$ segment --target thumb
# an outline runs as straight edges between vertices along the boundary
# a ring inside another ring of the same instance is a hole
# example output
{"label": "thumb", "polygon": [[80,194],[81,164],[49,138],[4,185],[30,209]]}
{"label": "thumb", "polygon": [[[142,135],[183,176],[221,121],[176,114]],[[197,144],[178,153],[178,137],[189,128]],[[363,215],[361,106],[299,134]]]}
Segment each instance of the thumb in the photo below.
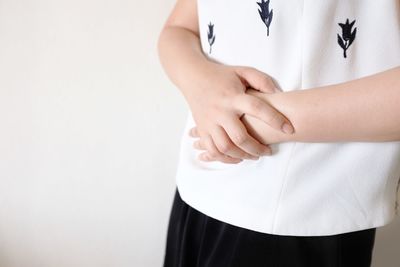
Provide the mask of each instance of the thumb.
{"label": "thumb", "polygon": [[234,69],[237,75],[239,75],[242,79],[246,81],[247,85],[248,85],[257,90],[266,93],[272,93],[281,92],[283,91],[277,88],[277,87],[270,76],[265,73],[260,71],[255,68],[246,66],[238,66],[234,68]]}

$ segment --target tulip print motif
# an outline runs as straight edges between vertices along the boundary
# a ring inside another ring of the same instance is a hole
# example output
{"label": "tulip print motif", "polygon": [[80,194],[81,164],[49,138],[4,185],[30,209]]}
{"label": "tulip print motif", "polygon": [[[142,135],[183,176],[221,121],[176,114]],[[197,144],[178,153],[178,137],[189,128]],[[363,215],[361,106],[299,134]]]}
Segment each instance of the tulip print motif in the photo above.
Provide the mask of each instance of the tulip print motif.
{"label": "tulip print motif", "polygon": [[338,23],[342,30],[342,36],[341,36],[338,34],[337,33],[338,43],[340,45],[344,52],[343,53],[344,58],[348,57],[347,56],[347,50],[353,42],[356,36],[357,28],[353,28],[355,29],[352,31],[352,27],[353,27],[356,21],[357,20],[355,20],[350,23],[348,18],[346,21],[346,23]]}
{"label": "tulip print motif", "polygon": [[273,16],[273,12],[272,8],[270,11],[269,8],[270,0],[264,1],[265,0],[261,0],[260,4],[258,1],[257,3],[261,9],[261,10],[259,9],[258,11],[261,19],[266,26],[267,28],[267,36],[269,36],[269,29]]}
{"label": "tulip print motif", "polygon": [[399,211],[398,210],[400,205],[399,202],[400,199],[399,198],[400,182],[400,178],[399,178],[397,183],[396,190],[396,195],[397,197],[395,203],[395,207],[396,215],[397,215]]}
{"label": "tulip print motif", "polygon": [[209,54],[211,54],[212,50],[212,45],[214,44],[215,40],[216,36],[215,38],[214,29],[214,24],[212,24],[211,21],[208,25],[208,40],[210,47]]}

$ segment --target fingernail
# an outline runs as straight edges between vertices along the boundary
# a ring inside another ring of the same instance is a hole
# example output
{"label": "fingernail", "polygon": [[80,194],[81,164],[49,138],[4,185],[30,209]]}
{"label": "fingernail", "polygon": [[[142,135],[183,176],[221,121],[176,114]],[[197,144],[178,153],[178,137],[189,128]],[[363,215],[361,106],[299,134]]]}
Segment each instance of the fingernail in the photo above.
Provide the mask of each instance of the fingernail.
{"label": "fingernail", "polygon": [[202,157],[202,159],[207,161],[210,160],[209,156],[208,155],[204,155],[204,154],[200,157]]}
{"label": "fingernail", "polygon": [[257,159],[257,157],[249,154],[244,158],[253,160]]}
{"label": "fingernail", "polygon": [[288,134],[292,134],[294,132],[294,128],[289,124],[285,122],[282,126],[283,133],[284,132]]}
{"label": "fingernail", "polygon": [[268,149],[264,151],[264,155],[271,155],[272,153],[271,149]]}

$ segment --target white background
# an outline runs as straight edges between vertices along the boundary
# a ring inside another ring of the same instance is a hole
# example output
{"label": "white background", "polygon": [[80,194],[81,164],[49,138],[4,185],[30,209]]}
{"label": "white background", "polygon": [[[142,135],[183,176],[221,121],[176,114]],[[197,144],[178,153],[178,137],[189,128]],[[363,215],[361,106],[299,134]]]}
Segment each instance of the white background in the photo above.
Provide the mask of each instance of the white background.
{"label": "white background", "polygon": [[[0,267],[133,267],[157,267],[162,263],[169,214],[175,187],[174,178],[178,156],[178,148],[188,108],[177,88],[167,79],[158,60],[156,44],[160,30],[173,5],[174,1],[100,0],[0,0]],[[400,223],[398,217],[395,222],[378,230],[374,254],[375,267],[394,267],[400,265]]]}

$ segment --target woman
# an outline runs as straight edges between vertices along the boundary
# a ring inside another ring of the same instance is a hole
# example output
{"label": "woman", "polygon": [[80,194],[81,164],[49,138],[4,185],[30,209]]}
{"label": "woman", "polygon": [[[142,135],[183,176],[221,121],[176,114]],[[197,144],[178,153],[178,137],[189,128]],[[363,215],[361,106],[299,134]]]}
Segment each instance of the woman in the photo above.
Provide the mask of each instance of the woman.
{"label": "woman", "polygon": [[182,93],[190,108],[187,122],[182,139],[176,180],[177,189],[170,217],[164,266],[360,266],[370,266],[371,262],[376,228],[390,223],[397,212],[397,197],[400,172],[400,45],[400,4],[398,0],[369,1],[299,1],[295,0],[277,1],[178,0],[161,33],[158,45],[160,60],[168,76]]}

